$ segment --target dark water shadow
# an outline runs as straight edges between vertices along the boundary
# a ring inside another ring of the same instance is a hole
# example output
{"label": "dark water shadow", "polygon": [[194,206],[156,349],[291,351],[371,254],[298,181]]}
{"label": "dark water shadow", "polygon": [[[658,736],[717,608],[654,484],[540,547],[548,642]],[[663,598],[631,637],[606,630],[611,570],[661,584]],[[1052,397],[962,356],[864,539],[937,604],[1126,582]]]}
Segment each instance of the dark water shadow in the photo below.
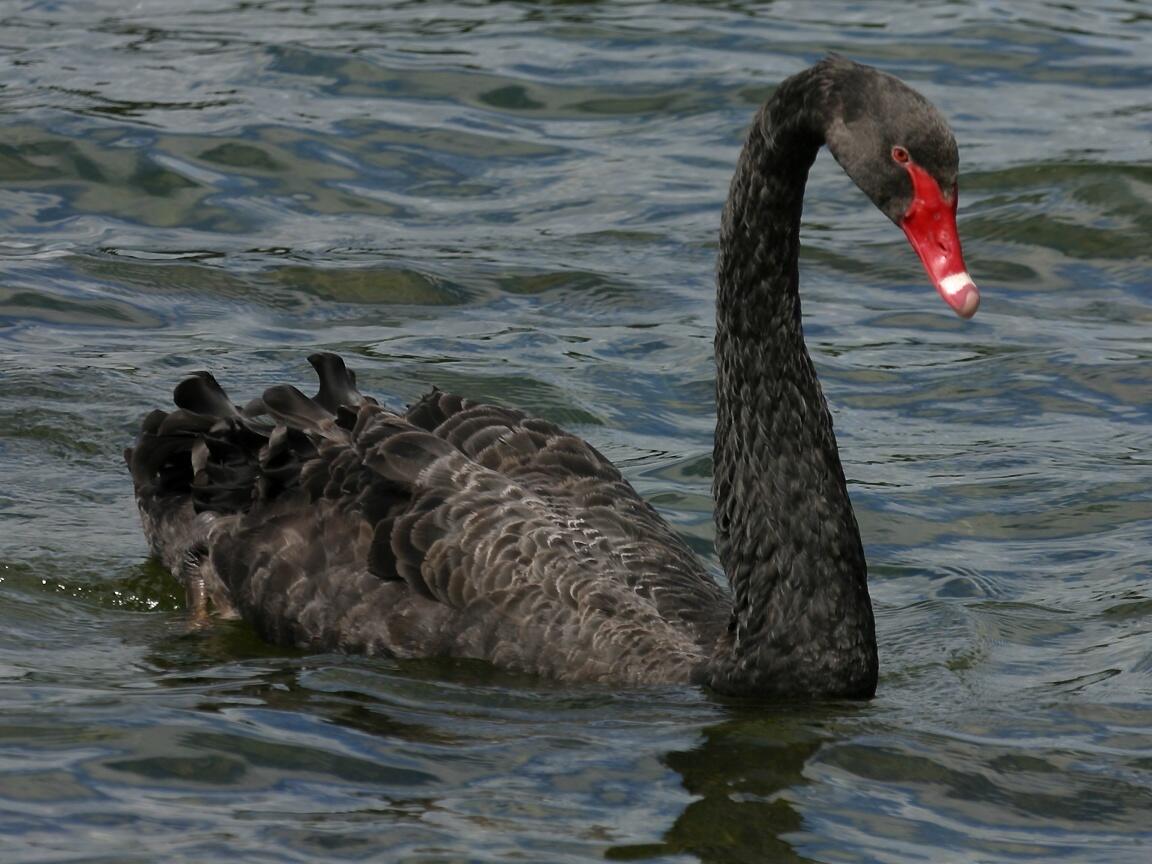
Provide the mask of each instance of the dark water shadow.
{"label": "dark water shadow", "polygon": [[729,719],[704,729],[699,743],[690,749],[668,752],[661,760],[680,776],[684,789],[697,799],[687,805],[658,843],[614,846],[605,851],[606,860],[636,861],[688,854],[715,864],[740,864],[758,862],[806,862],[815,861],[797,852],[788,836],[804,829],[804,818],[787,796],[787,790],[808,785],[804,768],[823,747],[835,740],[824,722],[859,709],[850,703],[842,705],[760,705],[728,706]]}

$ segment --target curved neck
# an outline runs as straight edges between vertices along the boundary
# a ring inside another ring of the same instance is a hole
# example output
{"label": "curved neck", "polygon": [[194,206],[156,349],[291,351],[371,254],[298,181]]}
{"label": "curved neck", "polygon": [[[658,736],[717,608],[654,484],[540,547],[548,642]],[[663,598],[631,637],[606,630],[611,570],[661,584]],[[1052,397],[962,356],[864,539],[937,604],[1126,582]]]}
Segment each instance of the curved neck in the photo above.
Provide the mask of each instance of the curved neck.
{"label": "curved neck", "polygon": [[866,584],[866,565],[826,403],[804,342],[798,291],[799,228],[807,173],[824,139],[820,83],[811,70],[784,82],[756,118],[741,154],[723,217],[718,264],[716,356],[718,417],[714,453],[714,487],[718,551],[734,595],[733,619],[707,675],[712,687],[725,692],[865,696],[874,692],[877,667],[873,617]]}

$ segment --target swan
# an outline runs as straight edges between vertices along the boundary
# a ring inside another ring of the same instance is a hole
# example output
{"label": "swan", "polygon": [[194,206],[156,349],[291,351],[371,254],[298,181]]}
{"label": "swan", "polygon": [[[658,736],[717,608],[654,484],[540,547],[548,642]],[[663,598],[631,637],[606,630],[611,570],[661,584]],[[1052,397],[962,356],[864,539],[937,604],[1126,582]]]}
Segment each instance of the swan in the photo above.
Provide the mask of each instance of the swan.
{"label": "swan", "polygon": [[439,656],[482,659],[503,668],[564,681],[634,685],[689,682],[730,696],[870,698],[877,686],[878,657],[865,558],[826,403],[803,338],[798,282],[799,228],[808,171],[823,144],[867,197],[904,231],[942,299],[964,319],[975,313],[980,297],[964,263],[956,225],[958,153],[945,119],[926,99],[890,74],[834,55],[783,81],[755,115],[740,155],[722,217],[717,268],[714,481],[716,546],[728,585],[718,584],[680,537],[593,446],[555,425],[519,411],[434,390],[400,413],[360,393],[341,357],[321,352],[308,358],[320,381],[315,398],[282,384],[239,408],[208,372],[196,372],[174,388],[175,410],[149,413],[126,457],[150,551],[183,582],[193,624],[215,615],[244,618],[265,638],[280,645],[404,658]]}

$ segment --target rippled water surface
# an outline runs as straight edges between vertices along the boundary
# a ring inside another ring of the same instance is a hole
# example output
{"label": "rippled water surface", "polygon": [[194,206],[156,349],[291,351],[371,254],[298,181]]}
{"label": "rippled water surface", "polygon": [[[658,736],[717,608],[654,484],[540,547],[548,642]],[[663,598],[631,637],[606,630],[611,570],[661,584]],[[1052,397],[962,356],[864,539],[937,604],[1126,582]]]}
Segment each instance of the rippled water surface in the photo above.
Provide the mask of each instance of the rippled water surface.
{"label": "rippled water surface", "polygon": [[[7,862],[597,861],[836,862],[1148,861],[1152,827],[1152,11],[1145,3],[414,3],[92,1],[0,3],[0,860]],[[140,417],[186,372],[210,366],[240,400],[277,380],[308,382],[303,356],[320,347],[350,355],[366,389],[401,405],[434,385],[522,406],[585,433],[713,564],[710,506],[712,271],[719,211],[746,122],[776,81],[833,50],[882,67],[918,87],[950,116],[963,153],[961,228],[985,304],[971,323],[950,316],[900,235],[823,155],[814,168],[803,230],[806,332],[833,410],[871,568],[883,670],[878,696],[868,704],[736,706],[689,688],[615,692],[510,678],[479,665],[299,655],[266,648],[241,624],[189,635],[177,585],[147,559],[120,454]]]}

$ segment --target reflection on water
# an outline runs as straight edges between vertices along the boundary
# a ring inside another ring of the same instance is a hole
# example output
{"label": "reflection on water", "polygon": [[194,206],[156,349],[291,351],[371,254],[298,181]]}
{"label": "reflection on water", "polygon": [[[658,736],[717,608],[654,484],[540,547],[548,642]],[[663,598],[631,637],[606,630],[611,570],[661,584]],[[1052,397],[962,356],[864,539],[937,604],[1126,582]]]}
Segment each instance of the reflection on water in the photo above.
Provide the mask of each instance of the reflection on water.
{"label": "reflection on water", "polygon": [[[1148,846],[1152,539],[1151,171],[1147,166],[1150,17],[1133,4],[870,4],[240,3],[223,0],[125,5],[96,0],[7,9],[0,33],[0,459],[0,831],[5,861],[590,861],[1146,861]],[[238,400],[277,380],[311,383],[303,356],[320,347],[349,355],[365,390],[402,405],[433,385],[523,406],[587,434],[715,567],[710,519],[712,268],[719,211],[745,123],[774,83],[832,49],[909,79],[947,112],[962,146],[961,231],[985,304],[971,323],[948,316],[903,241],[823,155],[814,168],[804,226],[805,329],[831,404],[869,558],[884,677],[868,705],[734,705],[691,690],[570,690],[468,664],[303,656],[271,649],[238,624],[188,633],[174,582],[148,562],[120,456],[135,423],[186,372],[210,366]]]}

